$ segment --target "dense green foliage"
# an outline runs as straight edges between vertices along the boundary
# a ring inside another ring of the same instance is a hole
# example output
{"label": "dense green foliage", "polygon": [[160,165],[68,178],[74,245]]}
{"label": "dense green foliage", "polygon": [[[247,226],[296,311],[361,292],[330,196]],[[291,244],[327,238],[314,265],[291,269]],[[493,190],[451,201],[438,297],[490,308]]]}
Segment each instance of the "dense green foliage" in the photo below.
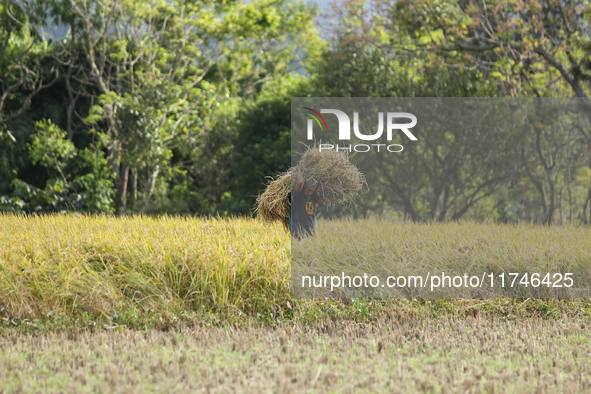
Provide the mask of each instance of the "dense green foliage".
{"label": "dense green foliage", "polygon": [[75,210],[113,212],[136,212],[213,213],[220,210],[220,204],[229,198],[235,164],[233,157],[234,144],[241,133],[237,118],[262,101],[257,97],[276,84],[291,85],[294,70],[305,70],[305,59],[316,56],[322,45],[313,24],[314,11],[302,3],[280,0],[266,0],[247,3],[241,2],[131,1],[119,0],[104,2],[82,0],[74,2],[38,1],[30,4],[8,1],[0,10],[6,22],[2,27],[0,124],[1,208],[10,210],[37,211]]}

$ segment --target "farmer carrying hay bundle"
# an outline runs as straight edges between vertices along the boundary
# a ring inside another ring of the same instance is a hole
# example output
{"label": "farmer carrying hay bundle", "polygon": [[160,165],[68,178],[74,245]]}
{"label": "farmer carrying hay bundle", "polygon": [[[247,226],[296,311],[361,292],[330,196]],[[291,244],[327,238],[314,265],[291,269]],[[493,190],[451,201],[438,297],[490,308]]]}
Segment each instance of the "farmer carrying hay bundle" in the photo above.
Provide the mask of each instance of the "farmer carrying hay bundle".
{"label": "farmer carrying hay bundle", "polygon": [[291,204],[290,229],[294,237],[299,238],[305,235],[313,235],[316,227],[316,211],[317,205],[326,205],[326,200],[319,197],[316,191],[318,185],[316,180],[311,177],[305,178],[303,172],[301,165],[296,166],[297,179],[296,183],[291,192]]}
{"label": "farmer carrying hay bundle", "polygon": [[333,150],[326,150],[320,151],[317,146],[310,148],[303,154],[298,166],[283,173],[269,183],[265,191],[257,200],[257,211],[265,222],[281,221],[286,229],[292,230],[292,235],[297,236],[314,233],[317,204],[324,205],[327,201],[331,204],[344,203],[349,203],[359,195],[365,182],[364,175],[350,162],[346,153]]}

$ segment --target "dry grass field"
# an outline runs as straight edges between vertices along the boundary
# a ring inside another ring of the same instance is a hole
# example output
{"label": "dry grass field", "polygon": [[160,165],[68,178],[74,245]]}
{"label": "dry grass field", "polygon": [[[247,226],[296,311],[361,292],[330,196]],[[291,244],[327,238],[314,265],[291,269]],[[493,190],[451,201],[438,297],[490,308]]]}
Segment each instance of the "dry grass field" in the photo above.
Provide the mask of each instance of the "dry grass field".
{"label": "dry grass field", "polygon": [[591,339],[588,324],[573,320],[558,321],[535,318],[513,321],[489,318],[470,317],[461,319],[446,318],[406,319],[396,322],[379,321],[372,324],[332,323],[317,327],[294,325],[275,327],[196,327],[168,331],[106,330],[99,333],[73,331],[38,335],[4,332],[0,337],[0,392],[15,393],[57,392],[74,393],[120,392],[127,393],[162,392],[259,393],[271,392],[292,393],[319,392],[341,393],[374,392],[521,393],[588,392],[591,388]]}
{"label": "dry grass field", "polygon": [[[0,393],[67,392],[363,392],[583,392],[591,390],[590,340],[591,304],[587,299],[293,299],[290,294],[290,238],[280,224],[269,226],[252,219],[223,219],[67,216],[63,215],[28,217],[0,214]],[[433,262],[438,255],[447,259],[494,258],[518,263],[525,258],[572,263],[584,268],[590,257],[589,229],[566,227],[505,226],[462,224],[398,224],[391,230],[414,235],[414,241],[391,242],[401,255]],[[506,244],[468,236],[476,230],[504,236]],[[322,222],[326,229],[337,223]],[[327,253],[337,248],[328,244]]]}

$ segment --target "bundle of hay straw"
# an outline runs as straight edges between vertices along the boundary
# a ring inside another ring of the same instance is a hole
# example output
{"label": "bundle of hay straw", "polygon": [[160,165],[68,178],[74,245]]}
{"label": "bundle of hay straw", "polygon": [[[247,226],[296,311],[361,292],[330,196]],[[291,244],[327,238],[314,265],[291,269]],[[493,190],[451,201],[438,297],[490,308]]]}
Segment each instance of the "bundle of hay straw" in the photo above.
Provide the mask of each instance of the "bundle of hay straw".
{"label": "bundle of hay straw", "polygon": [[[318,182],[316,191],[321,198],[326,199],[328,204],[345,203],[350,202],[360,195],[363,186],[366,182],[363,174],[350,162],[346,153],[333,150],[327,150],[320,152],[316,145],[304,153],[299,163],[302,168],[305,178],[312,178]],[[281,221],[285,227],[289,229],[290,204],[292,185],[295,185],[297,173],[294,167],[281,174],[276,178],[271,180],[263,194],[257,200],[257,211],[265,222]]]}
{"label": "bundle of hay straw", "polygon": [[257,202],[257,208],[258,214],[262,217],[265,222],[281,221],[285,228],[289,229],[291,191],[292,187],[292,169],[281,174],[275,179],[270,182],[263,194],[258,197]]}

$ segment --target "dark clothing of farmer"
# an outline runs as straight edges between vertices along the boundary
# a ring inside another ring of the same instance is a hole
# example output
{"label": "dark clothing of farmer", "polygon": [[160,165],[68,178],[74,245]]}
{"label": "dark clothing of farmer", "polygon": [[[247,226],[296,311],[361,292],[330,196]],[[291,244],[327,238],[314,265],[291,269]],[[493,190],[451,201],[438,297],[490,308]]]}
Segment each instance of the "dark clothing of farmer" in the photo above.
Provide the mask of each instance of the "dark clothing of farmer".
{"label": "dark clothing of farmer", "polygon": [[317,205],[325,205],[326,201],[320,198],[316,192],[317,182],[312,178],[305,179],[301,166],[296,167],[297,174],[296,185],[292,188],[291,197],[290,227],[293,235],[297,238],[301,238],[307,235],[314,235],[316,224],[316,215]]}

